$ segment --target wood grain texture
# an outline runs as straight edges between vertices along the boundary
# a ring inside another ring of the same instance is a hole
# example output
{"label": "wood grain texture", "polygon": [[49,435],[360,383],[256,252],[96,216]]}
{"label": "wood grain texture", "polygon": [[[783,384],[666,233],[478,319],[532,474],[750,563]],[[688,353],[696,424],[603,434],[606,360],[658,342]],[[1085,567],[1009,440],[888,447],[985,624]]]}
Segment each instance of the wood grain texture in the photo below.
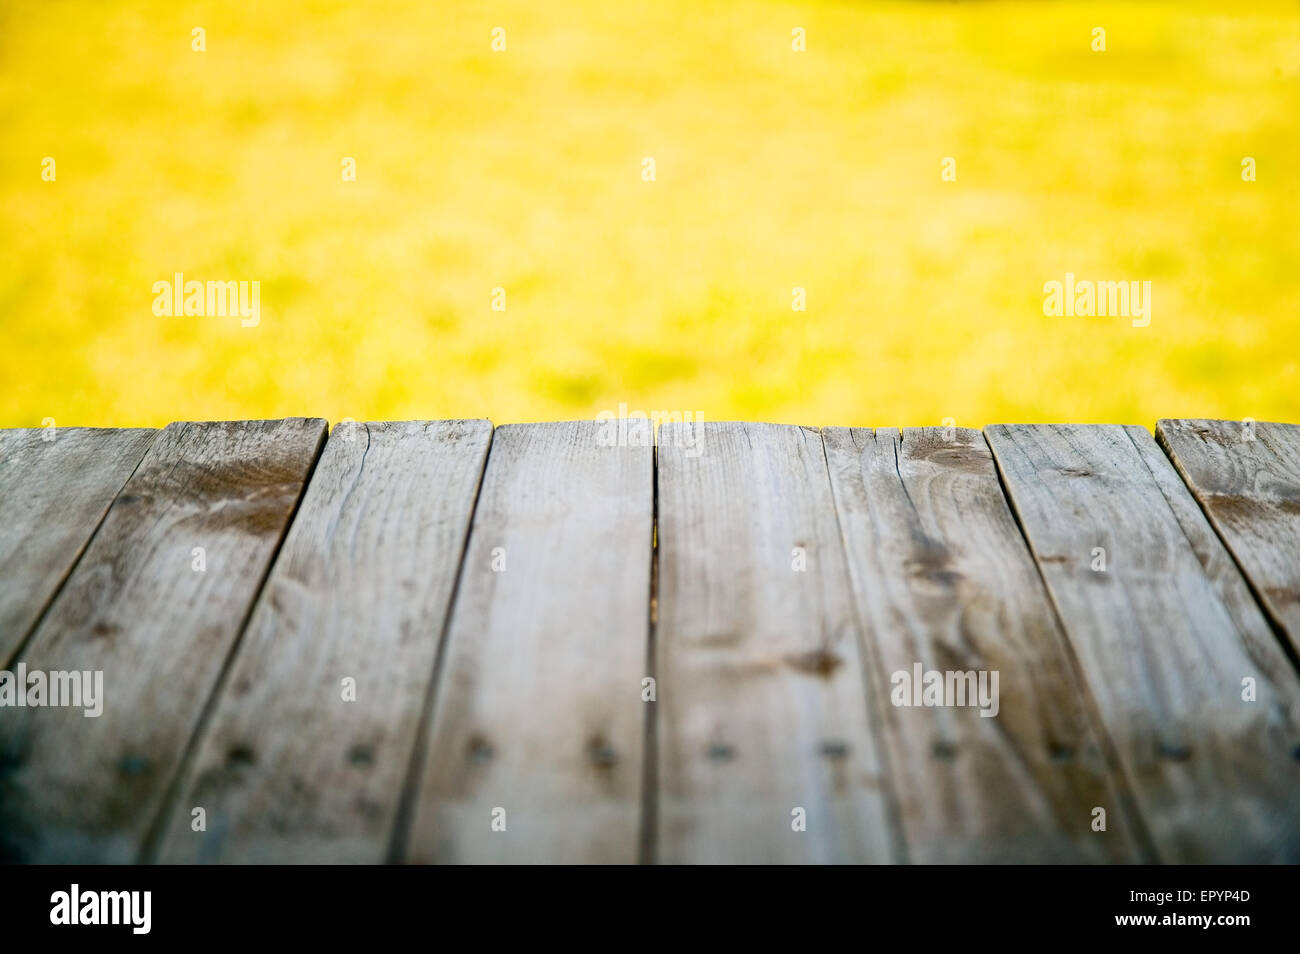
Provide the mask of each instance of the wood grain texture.
{"label": "wood grain texture", "polygon": [[[20,708],[0,722],[0,853],[9,860],[49,862],[128,862],[136,859],[179,766],[180,759],[253,602],[324,439],[324,421],[293,419],[277,421],[175,423],[162,430],[112,505],[99,530],[21,655],[29,670],[103,671],[103,713],[95,719],[74,708]],[[195,547],[205,551],[206,569],[195,570]]]}
{"label": "wood grain texture", "polygon": [[1252,583],[1266,612],[1287,638],[1292,651],[1300,654],[1300,426],[1280,423],[1203,420],[1161,420],[1156,434],[1214,527]]}
{"label": "wood grain texture", "polygon": [[0,666],[4,665],[19,647],[76,562],[111,503],[148,448],[156,432],[151,429],[35,428],[0,431]]}
{"label": "wood grain texture", "polygon": [[[427,753],[422,759],[405,860],[416,862],[634,862],[639,850],[644,728],[649,706],[640,699],[646,659],[653,515],[653,448],[650,439],[642,446],[604,446],[600,423],[511,425],[497,429],[487,464],[440,669]],[[494,809],[504,810],[505,831],[493,831]]]}
{"label": "wood grain texture", "polygon": [[822,432],[859,615],[875,657],[873,697],[888,701],[893,673],[912,675],[917,662],[925,672],[998,672],[998,706],[995,716],[983,717],[975,699],[966,707],[884,706],[880,715],[910,860],[923,863],[1034,863],[1131,861],[1145,858],[1124,816],[1113,816],[1109,834],[1101,838],[1091,828],[1093,806],[1117,804],[1125,786],[1116,781],[1071,665],[1065,641],[1036,567],[1007,504],[988,448],[980,431],[951,428],[854,430],[835,428]]}
{"label": "wood grain texture", "polygon": [[[1247,607],[1224,600],[1225,558],[1216,555],[1207,565],[1208,527],[1195,528],[1193,504],[1146,430],[1116,426],[1058,425],[998,425],[985,429],[1013,504],[1110,737],[1116,747],[1161,860],[1172,862],[1300,862],[1300,684],[1276,642],[1261,639],[1260,621],[1240,624]],[[1255,702],[1244,699],[1243,679],[1254,679]],[[1098,548],[1104,549],[1105,570],[1095,570]]]}
{"label": "wood grain texture", "polygon": [[1264,660],[1270,668],[1282,664],[1276,639],[1238,566],[1216,534],[1179,474],[1145,429],[1137,426],[1126,426],[1126,430],[1164,497],[1216,595],[1232,618],[1249,657]]}
{"label": "wood grain texture", "polygon": [[[340,423],[328,443],[258,602],[171,815],[162,862],[380,863],[386,858],[492,432],[488,421]],[[192,831],[193,809],[206,812],[206,831]]]}
{"label": "wood grain texture", "polygon": [[[661,427],[658,466],[659,621],[657,631],[659,777],[657,858],[666,862],[879,862],[898,858],[885,773],[870,725],[863,656],[820,434],[814,429],[762,424],[704,423],[687,437],[682,424]],[[807,830],[794,830],[801,809]]]}

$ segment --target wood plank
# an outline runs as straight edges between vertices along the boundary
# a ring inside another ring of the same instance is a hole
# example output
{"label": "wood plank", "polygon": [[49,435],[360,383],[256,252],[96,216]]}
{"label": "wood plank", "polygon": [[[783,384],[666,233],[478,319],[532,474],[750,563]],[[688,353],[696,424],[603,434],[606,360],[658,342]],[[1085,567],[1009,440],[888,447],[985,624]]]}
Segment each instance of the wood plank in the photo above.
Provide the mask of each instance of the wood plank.
{"label": "wood plank", "polygon": [[1176,470],[1144,428],[1129,425],[1125,427],[1164,497],[1218,597],[1232,618],[1250,656],[1267,659],[1271,667],[1279,664],[1276,639],[1238,566],[1213,529]]}
{"label": "wood plank", "polygon": [[[277,421],[174,423],[162,431],[112,505],[99,530],[20,657],[29,670],[103,672],[103,712],[91,719],[80,708],[24,708],[0,720],[0,852],[7,860],[33,862],[127,862],[135,860],[179,767],[180,759],[247,616],[324,439],[325,423],[319,420],[292,419]],[[204,548],[205,569],[196,571],[196,548]]]}
{"label": "wood plank", "polygon": [[27,636],[81,554],[113,500],[150,445],[156,432],[152,429],[34,428],[0,430],[0,665],[6,664]]}
{"label": "wood plank", "polygon": [[[1146,430],[1116,426],[1058,425],[998,425],[985,429],[1012,501],[1107,730],[1117,750],[1161,860],[1186,863],[1300,862],[1300,683],[1276,642],[1261,639],[1261,620],[1239,623],[1249,608],[1224,597],[1225,558],[1217,554],[1207,568],[1208,528],[1191,523],[1194,505]],[[1244,699],[1243,679],[1254,679],[1255,702]],[[1105,570],[1093,569],[1100,554],[1104,550]]]}
{"label": "wood plank", "polygon": [[[340,423],[326,446],[293,525],[258,602],[171,816],[161,857],[164,862],[303,863],[380,863],[386,858],[492,433],[489,421]],[[193,831],[194,809],[204,809],[206,830]]]}
{"label": "wood plank", "polygon": [[973,698],[965,708],[884,705],[880,715],[910,860],[923,863],[1043,863],[1147,860],[1123,814],[1114,815],[1106,838],[1092,831],[1092,808],[1128,798],[1125,783],[1108,764],[1102,734],[1096,731],[1068,655],[1068,649],[1040,577],[1004,497],[990,451],[978,429],[919,428],[878,430],[831,428],[823,436],[860,619],[878,661],[872,670],[879,700],[891,695],[893,673],[912,675],[918,662],[924,671],[998,673],[997,708],[986,718]]}
{"label": "wood plank", "polygon": [[1207,420],[1161,420],[1156,435],[1214,527],[1254,587],[1267,614],[1286,637],[1293,653],[1300,653],[1300,426],[1280,423]]}
{"label": "wood plank", "polygon": [[[405,859],[416,862],[631,862],[638,859],[645,719],[650,708],[641,701],[641,680],[645,675],[653,516],[653,448],[648,433],[643,446],[603,446],[604,425],[591,422],[507,426],[497,429],[484,478],[441,664],[427,753],[417,772],[418,787]],[[494,810],[504,809],[505,831],[493,830]]]}
{"label": "wood plank", "polygon": [[[879,862],[898,858],[885,773],[870,723],[860,639],[820,434],[815,429],[763,424],[707,423],[661,426],[658,465],[659,622],[657,630],[659,777],[658,858],[666,862]],[[801,809],[807,830],[795,830]]]}

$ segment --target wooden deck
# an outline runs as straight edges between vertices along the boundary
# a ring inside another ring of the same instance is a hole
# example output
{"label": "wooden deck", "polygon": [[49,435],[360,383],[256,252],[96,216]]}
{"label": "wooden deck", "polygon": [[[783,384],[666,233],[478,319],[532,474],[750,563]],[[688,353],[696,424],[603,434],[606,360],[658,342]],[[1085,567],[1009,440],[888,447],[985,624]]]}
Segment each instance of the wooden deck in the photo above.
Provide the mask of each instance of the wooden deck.
{"label": "wooden deck", "polygon": [[[0,708],[0,857],[17,862],[1300,862],[1300,426],[1204,420],[1162,421],[1158,427],[1005,424],[984,429],[822,429],[747,423],[664,424],[656,440],[594,422],[493,426],[485,421],[344,424],[291,420],[173,424],[161,430],[0,430],[0,669],[103,674],[102,712],[29,704]],[[932,705],[902,681],[919,671],[998,678],[992,702]]]}

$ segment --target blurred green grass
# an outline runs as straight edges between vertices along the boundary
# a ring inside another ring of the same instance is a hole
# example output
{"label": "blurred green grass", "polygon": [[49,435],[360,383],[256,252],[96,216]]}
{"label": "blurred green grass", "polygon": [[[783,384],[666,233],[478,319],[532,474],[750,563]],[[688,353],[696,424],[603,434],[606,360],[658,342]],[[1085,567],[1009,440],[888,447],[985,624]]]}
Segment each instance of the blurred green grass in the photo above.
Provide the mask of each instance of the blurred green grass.
{"label": "blurred green grass", "polygon": [[[1147,424],[1164,415],[1300,420],[1300,220],[1300,8],[1295,4],[872,3],[451,3],[103,4],[6,1],[0,9],[0,330],[0,424],[159,424],[174,419],[306,415],[365,419],[488,416],[499,422],[587,417],[618,406],[822,425],[1099,419]],[[1082,278],[1153,281],[1153,323],[1138,329],[1122,319],[1045,318],[1042,284],[1069,271]],[[194,279],[261,281],[261,323],[153,316],[151,284],[179,270]],[[341,157],[357,158],[358,181],[341,181]],[[957,182],[940,181],[942,157],[957,158]],[[1258,182],[1241,181],[1240,160],[1256,157]],[[808,311],[791,311],[792,287],[807,288]],[[1107,29],[1107,52],[1089,50],[1093,27]],[[807,30],[807,53],[790,51],[794,26]],[[42,157],[57,159],[57,181],[41,182]],[[641,181],[642,157],[656,158],[657,181]],[[506,28],[507,51],[490,50],[493,27]],[[194,26],[206,29],[206,53],[189,48]],[[507,311],[490,309],[495,286],[507,289]]]}

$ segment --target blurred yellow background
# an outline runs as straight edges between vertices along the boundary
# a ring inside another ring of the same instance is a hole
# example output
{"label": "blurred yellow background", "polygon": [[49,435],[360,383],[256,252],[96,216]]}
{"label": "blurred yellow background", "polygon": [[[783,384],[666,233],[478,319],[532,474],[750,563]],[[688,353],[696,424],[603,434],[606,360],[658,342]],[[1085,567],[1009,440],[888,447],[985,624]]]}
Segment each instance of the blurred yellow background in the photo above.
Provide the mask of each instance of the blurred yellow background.
{"label": "blurred yellow background", "polygon": [[[886,3],[665,2],[124,4],[4,1],[0,8],[0,329],[0,425],[161,424],[171,420],[299,415],[380,419],[488,416],[498,422],[590,417],[619,406],[697,412],[705,418],[872,425],[1058,420],[1152,423],[1160,415],[1300,420],[1300,4]],[[1152,281],[1153,322],[1044,316],[1043,284],[1070,271],[1082,279]],[[261,320],[154,316],[152,284],[178,272],[197,280],[259,280]],[[1256,158],[1258,181],[1241,180],[1242,157]],[[355,157],[357,181],[342,181],[342,157]],[[941,181],[942,158],[956,159],[956,182]],[[794,287],[806,288],[807,311],[791,310]],[[1096,26],[1106,29],[1106,52],[1090,49]],[[806,53],[791,50],[794,28],[806,30]],[[56,159],[56,181],[42,181],[43,158]],[[643,158],[655,158],[655,182],[642,181]],[[493,28],[505,29],[506,50],[491,50]],[[493,288],[505,288],[505,311],[492,310]],[[206,51],[192,50],[193,28],[203,28]]]}

